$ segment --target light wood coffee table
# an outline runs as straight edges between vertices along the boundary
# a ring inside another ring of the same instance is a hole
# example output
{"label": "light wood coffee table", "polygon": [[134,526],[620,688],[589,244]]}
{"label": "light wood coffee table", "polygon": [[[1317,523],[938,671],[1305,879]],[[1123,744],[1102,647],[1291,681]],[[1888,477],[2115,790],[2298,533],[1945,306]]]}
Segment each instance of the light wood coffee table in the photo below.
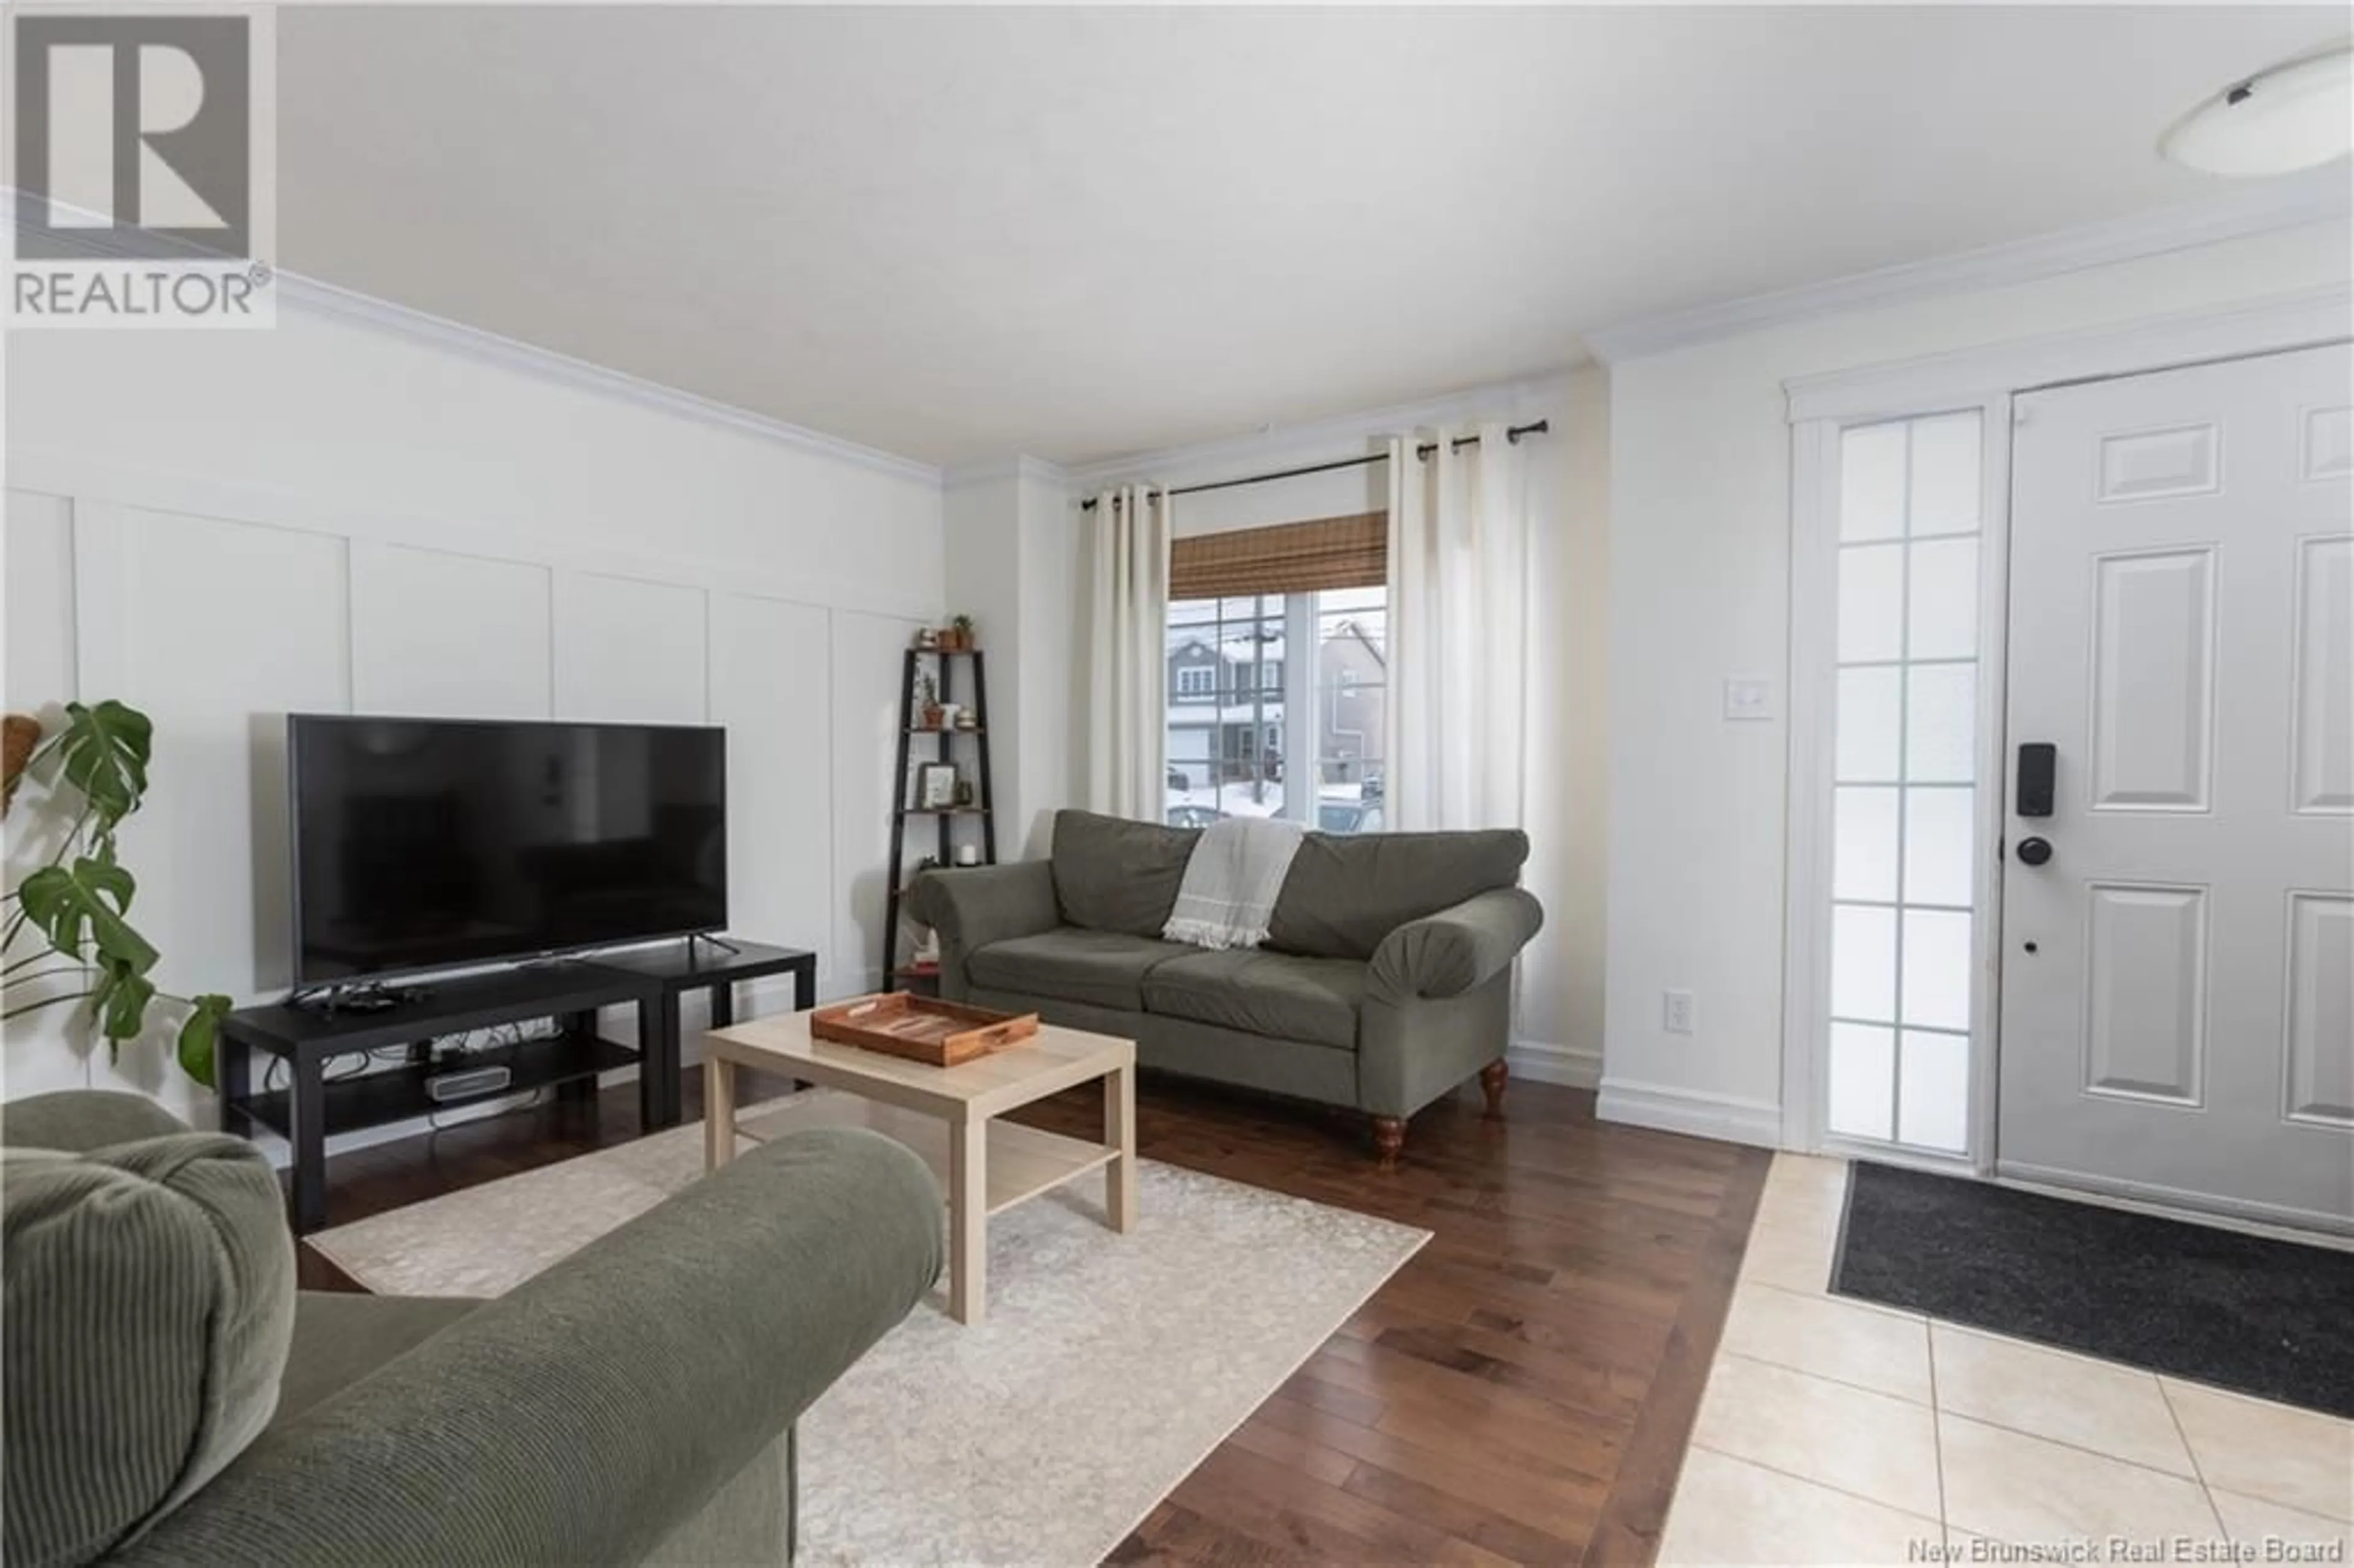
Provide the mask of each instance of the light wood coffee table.
{"label": "light wood coffee table", "polygon": [[[1107,1222],[1118,1233],[1131,1230],[1136,1218],[1135,1047],[1132,1041],[1046,1025],[1028,1044],[943,1069],[811,1037],[805,1012],[719,1029],[703,1037],[707,1171],[729,1162],[737,1135],[758,1140],[807,1126],[855,1124],[880,1129],[924,1157],[945,1183],[950,1219],[949,1311],[960,1323],[978,1323],[985,1314],[987,1218],[1099,1167],[1106,1168]],[[1092,1143],[1002,1119],[1004,1113],[1097,1077],[1106,1080],[1103,1142]],[[763,1116],[757,1134],[737,1125],[737,1069],[748,1068],[847,1092]]]}

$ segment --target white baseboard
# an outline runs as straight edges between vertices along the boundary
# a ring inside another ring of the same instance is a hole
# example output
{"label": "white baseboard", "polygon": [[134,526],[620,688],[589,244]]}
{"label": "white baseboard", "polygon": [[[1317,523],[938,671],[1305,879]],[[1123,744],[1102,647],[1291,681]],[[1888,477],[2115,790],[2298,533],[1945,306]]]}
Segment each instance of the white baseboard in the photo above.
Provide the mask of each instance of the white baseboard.
{"label": "white baseboard", "polygon": [[1604,1077],[1600,1085],[1596,1113],[1599,1119],[1727,1141],[1777,1149],[1781,1141],[1781,1109],[1772,1103],[1670,1086]]}
{"label": "white baseboard", "polygon": [[1511,1075],[1530,1081],[1589,1090],[1596,1088],[1601,1081],[1602,1054],[1593,1048],[1523,1041],[1510,1044],[1505,1057]]}

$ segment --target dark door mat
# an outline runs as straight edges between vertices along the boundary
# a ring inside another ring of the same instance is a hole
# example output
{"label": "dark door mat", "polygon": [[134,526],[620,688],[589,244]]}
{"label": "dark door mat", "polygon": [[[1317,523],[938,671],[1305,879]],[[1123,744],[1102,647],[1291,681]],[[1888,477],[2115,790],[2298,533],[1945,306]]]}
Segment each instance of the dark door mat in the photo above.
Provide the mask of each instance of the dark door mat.
{"label": "dark door mat", "polygon": [[1855,1162],[1830,1286],[1836,1293],[2344,1417],[2354,1417],[2354,1255],[1889,1166]]}

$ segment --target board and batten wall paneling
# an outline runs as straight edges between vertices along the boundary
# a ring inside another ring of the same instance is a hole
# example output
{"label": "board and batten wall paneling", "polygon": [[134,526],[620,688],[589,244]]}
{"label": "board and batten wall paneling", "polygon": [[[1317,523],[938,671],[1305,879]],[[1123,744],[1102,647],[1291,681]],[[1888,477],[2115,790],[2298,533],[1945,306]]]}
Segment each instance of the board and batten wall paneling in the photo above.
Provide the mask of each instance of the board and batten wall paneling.
{"label": "board and batten wall paneling", "polygon": [[[53,719],[63,704],[76,696],[75,675],[72,507],[63,497],[11,490],[5,495],[5,552],[0,554],[0,577],[5,577],[5,710]],[[89,1070],[84,1055],[66,1044],[55,1012],[41,1012],[14,1022],[0,1054],[0,1095],[13,1097],[88,1086]],[[5,843],[7,885],[12,886],[55,852],[54,824],[36,821],[30,810],[18,809],[0,827],[0,843]],[[39,949],[34,943],[20,941],[9,956],[27,956]]]}
{"label": "board and batten wall paneling", "polygon": [[740,595],[714,594],[710,605],[710,721],[727,729],[730,928],[763,941],[816,950],[823,967],[833,960],[832,789],[819,745],[830,732],[832,708],[831,618],[823,609]]}
{"label": "board and batten wall paneling", "polygon": [[[938,617],[943,591],[941,494],[938,474],[545,376],[529,365],[346,317],[295,311],[269,334],[87,334],[10,342],[5,456],[16,496],[6,532],[8,694],[14,705],[75,697],[153,698],[159,727],[198,726],[158,741],[157,796],[138,830],[201,855],[258,856],[251,821],[267,809],[273,860],[209,891],[184,933],[169,850],[158,848],[154,905],[143,889],[139,912],[172,964],[234,944],[230,974],[172,976],[259,1001],[283,988],[287,960],[282,762],[218,749],[228,714],[281,727],[287,709],[727,725],[743,848],[731,854],[734,929],[751,939],[806,943],[837,964],[860,868],[840,859],[831,714],[833,616]],[[77,587],[77,517],[110,506],[184,520],[198,543],[138,565],[135,586],[185,593],[146,632],[123,630],[151,595]],[[28,1062],[70,1084],[90,1077],[88,1032],[44,1015],[47,1041],[11,1039],[0,1064],[0,1096],[48,1088]],[[854,797],[877,917],[887,826],[884,765],[867,765]],[[755,633],[713,622],[719,595],[792,603]],[[764,656],[825,654],[820,674],[733,669],[715,691],[709,661]],[[158,1054],[134,1082],[182,1111],[192,1096]],[[790,708],[791,756],[767,725],[759,681],[769,677]],[[897,627],[881,666],[860,673],[896,693]],[[748,1005],[771,1007],[790,986],[745,988]],[[394,1128],[334,1141],[342,1149],[416,1129]]]}
{"label": "board and batten wall paneling", "polygon": [[[83,503],[74,508],[79,685],[87,696],[118,696],[148,713],[155,726],[148,800],[121,832],[125,860],[141,880],[134,913],[163,953],[155,976],[164,989],[183,994],[216,990],[244,998],[284,989],[291,978],[284,715],[291,712],[347,712],[350,691],[346,541],[331,535]],[[200,1124],[211,1121],[210,1097],[180,1073],[160,1032],[109,1066],[102,1054],[92,1060],[92,1084],[135,1089]]]}
{"label": "board and batten wall paneling", "polygon": [[0,567],[5,584],[5,705],[8,712],[35,714],[73,696],[75,662],[71,504],[62,497],[10,490],[5,496],[5,550]]}
{"label": "board and batten wall paneling", "polygon": [[553,573],[543,565],[354,539],[351,549],[352,708],[355,713],[485,719],[545,719],[553,703]]}
{"label": "board and batten wall paneling", "polygon": [[701,724],[706,721],[707,595],[697,588],[584,572],[561,572],[556,577],[554,637],[554,715],[560,719],[631,723]]}
{"label": "board and batten wall paneling", "polygon": [[[829,995],[855,994],[879,989],[888,978],[881,972],[891,818],[907,785],[892,777],[896,763],[903,654],[921,624],[916,620],[839,611],[832,618],[832,780],[835,928],[831,949],[821,956],[825,988]],[[932,819],[921,819],[924,848],[909,848],[909,862],[929,850]]]}

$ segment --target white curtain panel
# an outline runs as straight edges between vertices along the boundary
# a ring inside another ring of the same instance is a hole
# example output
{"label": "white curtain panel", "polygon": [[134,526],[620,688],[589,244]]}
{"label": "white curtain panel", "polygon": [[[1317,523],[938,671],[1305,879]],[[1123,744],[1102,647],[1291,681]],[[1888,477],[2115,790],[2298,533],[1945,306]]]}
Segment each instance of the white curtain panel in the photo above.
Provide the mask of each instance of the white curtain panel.
{"label": "white curtain panel", "polygon": [[[1389,445],[1390,755],[1385,805],[1389,827],[1409,831],[1522,826],[1527,728],[1529,528],[1522,458],[1501,422],[1394,437]],[[1458,451],[1453,441],[1470,434],[1480,440]],[[1416,449],[1436,444],[1426,459]]]}
{"label": "white curtain panel", "polygon": [[1090,645],[1089,807],[1098,812],[1159,822],[1165,815],[1165,629],[1170,564],[1169,496],[1163,489],[1138,486],[1100,493],[1093,511],[1093,579]]}

